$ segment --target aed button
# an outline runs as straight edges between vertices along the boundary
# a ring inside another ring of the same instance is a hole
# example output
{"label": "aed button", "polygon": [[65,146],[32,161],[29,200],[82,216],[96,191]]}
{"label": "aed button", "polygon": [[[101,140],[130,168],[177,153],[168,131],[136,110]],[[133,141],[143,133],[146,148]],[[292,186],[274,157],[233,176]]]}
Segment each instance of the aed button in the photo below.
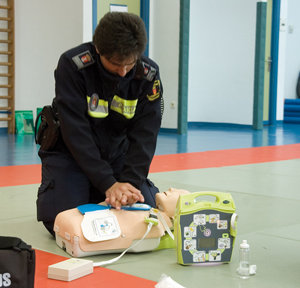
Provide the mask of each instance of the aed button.
{"label": "aed button", "polygon": [[231,202],[229,200],[225,200],[224,199],[223,204],[229,204]]}

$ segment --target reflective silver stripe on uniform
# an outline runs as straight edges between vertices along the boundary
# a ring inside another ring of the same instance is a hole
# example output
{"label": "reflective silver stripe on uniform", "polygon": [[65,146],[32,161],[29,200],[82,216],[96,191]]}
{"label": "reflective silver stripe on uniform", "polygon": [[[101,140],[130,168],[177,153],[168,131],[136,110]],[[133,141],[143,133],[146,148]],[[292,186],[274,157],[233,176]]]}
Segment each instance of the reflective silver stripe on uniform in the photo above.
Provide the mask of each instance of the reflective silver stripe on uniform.
{"label": "reflective silver stripe on uniform", "polygon": [[111,103],[111,110],[112,110],[121,114],[128,119],[130,119],[134,117],[138,99],[132,100],[128,100],[118,97],[120,96],[115,95]]}
{"label": "reflective silver stripe on uniform", "polygon": [[[94,103],[92,106],[90,102],[91,101],[91,97],[87,96],[88,110],[88,115],[95,118],[104,118],[108,116],[108,101],[106,101],[102,99],[96,99],[97,103]],[[94,110],[93,108],[94,106]]]}

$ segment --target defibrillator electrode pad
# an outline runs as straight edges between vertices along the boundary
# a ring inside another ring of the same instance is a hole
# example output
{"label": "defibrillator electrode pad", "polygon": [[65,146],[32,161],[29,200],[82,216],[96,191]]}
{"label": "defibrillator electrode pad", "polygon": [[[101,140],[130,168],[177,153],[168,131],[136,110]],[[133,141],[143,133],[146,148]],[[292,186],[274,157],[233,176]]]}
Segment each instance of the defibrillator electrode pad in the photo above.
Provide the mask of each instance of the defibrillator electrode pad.
{"label": "defibrillator electrode pad", "polygon": [[81,227],[84,237],[88,240],[92,242],[102,241],[107,240],[118,238],[121,234],[121,230],[117,219],[115,215],[109,210],[97,210],[99,211],[86,212],[81,223]]}

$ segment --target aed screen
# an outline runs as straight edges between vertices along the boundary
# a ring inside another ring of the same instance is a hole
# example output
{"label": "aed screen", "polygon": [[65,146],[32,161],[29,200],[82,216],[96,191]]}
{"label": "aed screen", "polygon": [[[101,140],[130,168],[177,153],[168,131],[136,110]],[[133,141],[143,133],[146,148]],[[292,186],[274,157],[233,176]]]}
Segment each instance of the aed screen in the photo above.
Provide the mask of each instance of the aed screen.
{"label": "aed screen", "polygon": [[214,248],[216,245],[216,239],[214,238],[201,238],[198,240],[198,244],[199,248]]}

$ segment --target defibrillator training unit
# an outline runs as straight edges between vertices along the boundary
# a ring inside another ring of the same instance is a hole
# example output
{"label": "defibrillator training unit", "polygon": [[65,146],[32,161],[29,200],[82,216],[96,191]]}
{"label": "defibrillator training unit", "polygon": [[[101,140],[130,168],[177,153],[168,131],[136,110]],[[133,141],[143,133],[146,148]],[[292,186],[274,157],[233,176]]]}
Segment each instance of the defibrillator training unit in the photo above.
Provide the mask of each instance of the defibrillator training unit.
{"label": "defibrillator training unit", "polygon": [[[57,215],[54,226],[56,240],[56,244],[77,260],[68,260],[49,266],[48,277],[61,280],[69,281],[93,272],[93,267],[104,266],[117,261],[127,252],[132,252],[136,253],[171,248],[175,248],[177,255],[177,262],[182,265],[186,265],[216,263],[226,263],[230,262],[236,235],[237,223],[237,216],[233,199],[229,193],[206,191],[189,193],[189,191],[171,188],[167,191],[156,194],[156,209],[144,204],[135,204],[131,206],[125,206],[120,210],[115,209],[104,203],[98,204],[85,204],[73,209],[64,211]],[[81,262],[79,258],[94,255],[107,254],[110,253],[122,253],[111,260],[94,263],[87,260]],[[74,270],[73,276],[67,276],[66,271]]]}

